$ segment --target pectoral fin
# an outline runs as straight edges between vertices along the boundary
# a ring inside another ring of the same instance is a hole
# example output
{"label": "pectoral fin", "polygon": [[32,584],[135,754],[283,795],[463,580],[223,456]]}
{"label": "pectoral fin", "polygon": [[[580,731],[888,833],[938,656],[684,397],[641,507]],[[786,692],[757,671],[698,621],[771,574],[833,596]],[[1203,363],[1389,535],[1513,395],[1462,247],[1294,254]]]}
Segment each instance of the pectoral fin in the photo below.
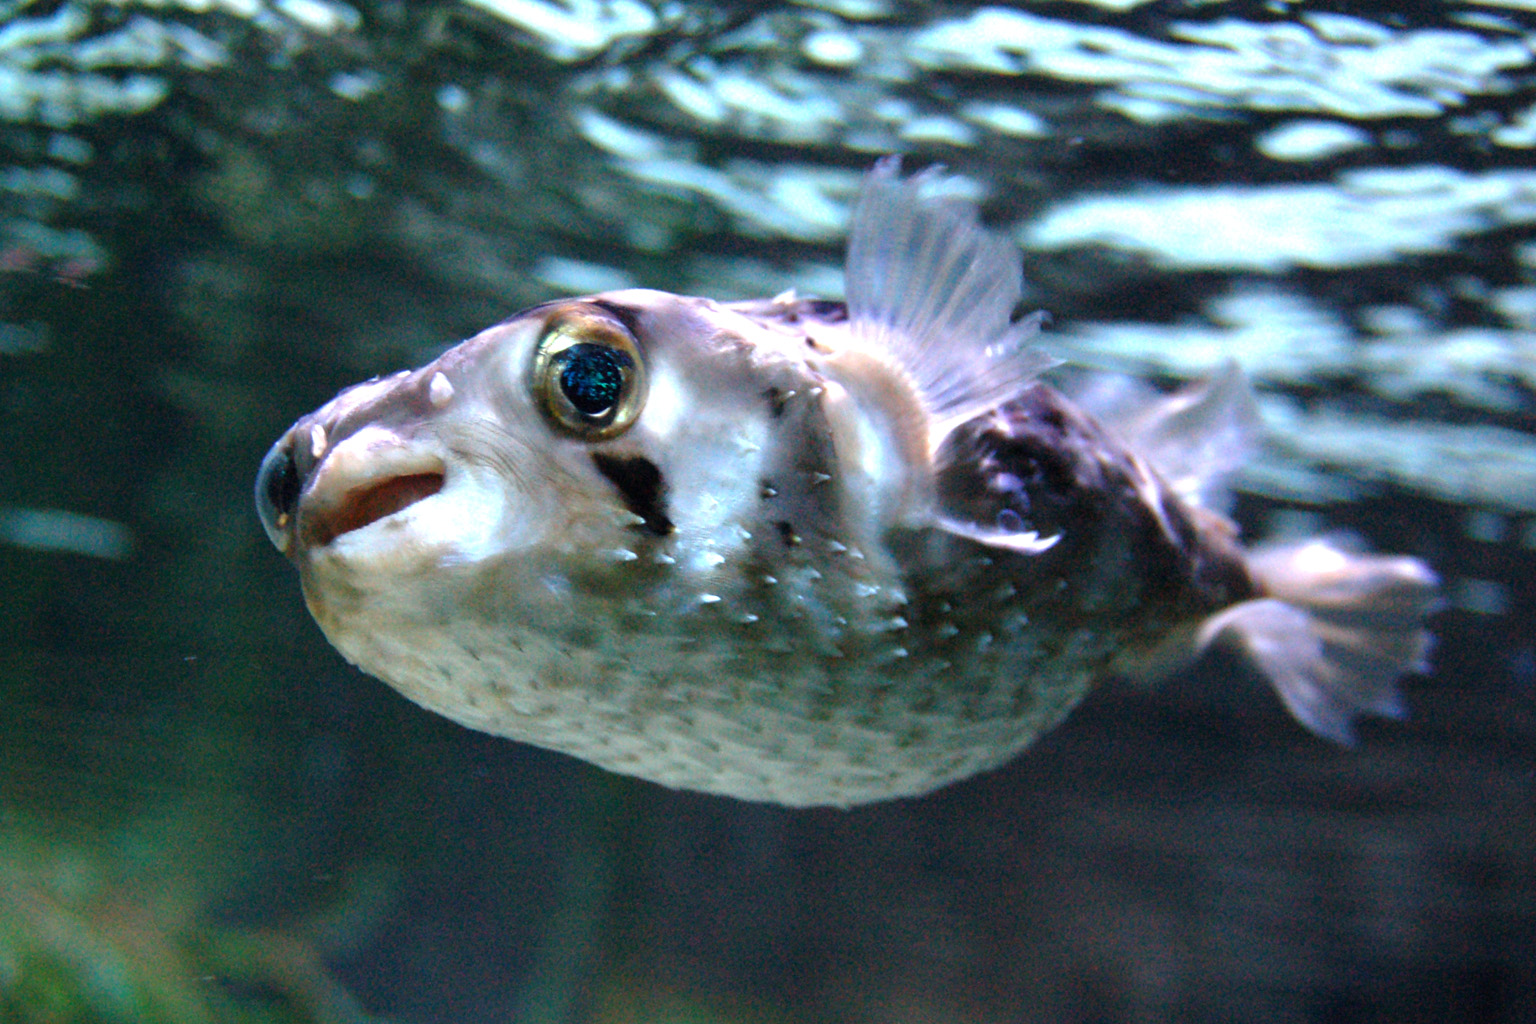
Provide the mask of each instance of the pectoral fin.
{"label": "pectoral fin", "polygon": [[983,228],[971,202],[931,194],[945,179],[934,169],[902,179],[898,160],[886,157],[867,175],[853,214],[845,272],[847,304],[854,337],[896,362],[916,385],[930,420],[934,450],[953,427],[1011,398],[1056,360],[1027,346],[1045,317],[1038,313],[1015,319],[1013,315],[1023,296],[1022,258],[1012,240]]}

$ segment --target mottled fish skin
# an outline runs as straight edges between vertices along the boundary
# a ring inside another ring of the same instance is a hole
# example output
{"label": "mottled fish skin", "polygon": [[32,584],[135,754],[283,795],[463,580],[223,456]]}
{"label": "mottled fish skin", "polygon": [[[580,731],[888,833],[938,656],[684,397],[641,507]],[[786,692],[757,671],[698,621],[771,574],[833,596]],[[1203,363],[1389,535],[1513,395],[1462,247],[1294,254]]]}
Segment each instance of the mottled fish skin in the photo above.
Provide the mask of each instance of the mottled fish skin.
{"label": "mottled fish skin", "polygon": [[947,441],[937,479],[941,507],[949,517],[967,522],[1009,521],[1014,529],[1056,539],[1048,549],[1010,562],[1025,565],[1031,581],[1015,600],[1019,609],[1038,621],[1076,621],[1114,634],[1122,665],[1135,665],[1153,648],[1161,647],[1175,627],[1259,594],[1229,521],[1178,498],[1142,458],[1053,388],[1037,382],[1016,399],[961,426]]}
{"label": "mottled fish skin", "polygon": [[[867,183],[850,246],[850,305],[787,297],[731,305],[639,288],[541,305],[488,329],[424,367],[354,387],[297,423],[272,447],[257,483],[258,505],[270,537],[298,566],[309,610],[343,656],[419,703],[468,726],[568,753],[665,785],[791,805],[849,805],[925,792],[1000,764],[1059,721],[1093,684],[1115,674],[1168,665],[1221,636],[1247,641],[1299,718],[1318,731],[1343,736],[1357,711],[1393,711],[1392,679],[1422,662],[1434,578],[1411,558],[1338,562],[1278,554],[1263,564],[1305,596],[1315,563],[1329,571],[1344,619],[1391,604],[1359,637],[1342,626],[1317,641],[1304,600],[1270,598],[1225,518],[1187,501],[1127,439],[1033,376],[1049,362],[1020,346],[1035,324],[1010,317],[1019,292],[1018,254],[979,228],[969,208],[920,196],[923,179],[902,179],[884,162]],[[1391,650],[1339,684],[1327,682],[1340,656],[1359,647]]]}

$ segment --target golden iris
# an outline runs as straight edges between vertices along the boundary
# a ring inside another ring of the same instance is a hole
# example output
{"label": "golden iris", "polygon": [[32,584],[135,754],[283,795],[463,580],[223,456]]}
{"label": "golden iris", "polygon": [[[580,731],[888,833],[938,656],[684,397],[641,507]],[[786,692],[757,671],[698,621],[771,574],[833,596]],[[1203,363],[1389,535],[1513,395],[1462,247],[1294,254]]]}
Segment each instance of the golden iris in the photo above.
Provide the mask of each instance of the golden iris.
{"label": "golden iris", "polygon": [[633,424],[643,406],[646,394],[646,377],[640,348],[627,328],[602,310],[580,305],[557,314],[549,322],[534,351],[529,382],[539,406],[555,428],[583,440],[600,441],[620,435]]}

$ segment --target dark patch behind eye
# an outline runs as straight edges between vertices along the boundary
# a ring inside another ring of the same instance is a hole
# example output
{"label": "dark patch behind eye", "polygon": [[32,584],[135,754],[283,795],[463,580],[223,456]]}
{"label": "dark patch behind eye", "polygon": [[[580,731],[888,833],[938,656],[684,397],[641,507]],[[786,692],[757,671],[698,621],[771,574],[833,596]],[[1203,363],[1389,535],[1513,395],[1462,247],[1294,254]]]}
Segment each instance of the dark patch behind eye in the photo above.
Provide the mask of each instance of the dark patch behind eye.
{"label": "dark patch behind eye", "polygon": [[641,456],[619,457],[593,451],[591,455],[595,467],[619,489],[627,509],[644,520],[644,530],[658,536],[666,536],[674,531],[674,525],[665,512],[665,483],[659,468],[649,460]]}

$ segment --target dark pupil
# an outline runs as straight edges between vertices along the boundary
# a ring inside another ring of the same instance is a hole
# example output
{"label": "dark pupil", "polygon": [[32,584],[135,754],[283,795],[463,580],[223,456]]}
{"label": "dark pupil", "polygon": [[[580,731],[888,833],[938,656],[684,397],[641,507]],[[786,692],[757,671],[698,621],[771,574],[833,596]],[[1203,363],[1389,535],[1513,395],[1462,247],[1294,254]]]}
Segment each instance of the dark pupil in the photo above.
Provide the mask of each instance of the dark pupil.
{"label": "dark pupil", "polygon": [[623,370],[630,362],[627,356],[608,347],[592,344],[576,344],[560,354],[562,363],[559,375],[560,388],[573,407],[583,415],[595,417],[607,412],[617,403],[622,390],[624,379]]}

